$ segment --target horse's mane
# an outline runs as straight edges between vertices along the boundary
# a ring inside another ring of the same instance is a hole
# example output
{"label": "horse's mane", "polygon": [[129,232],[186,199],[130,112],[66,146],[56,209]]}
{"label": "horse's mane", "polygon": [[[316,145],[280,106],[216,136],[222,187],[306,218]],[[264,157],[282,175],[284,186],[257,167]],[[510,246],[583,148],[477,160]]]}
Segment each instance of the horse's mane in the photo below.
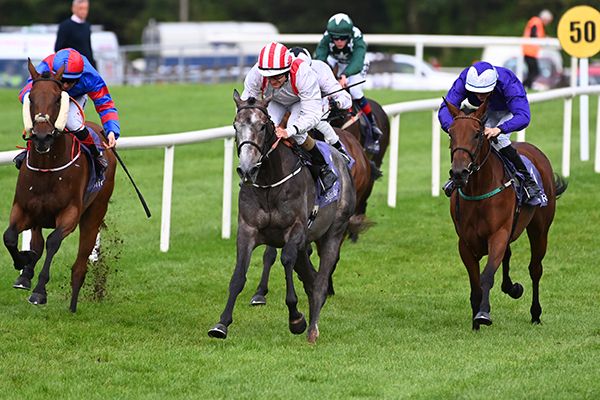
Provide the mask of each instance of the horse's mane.
{"label": "horse's mane", "polygon": [[50,71],[44,71],[43,73],[42,71],[41,78],[47,79],[51,78],[51,74]]}

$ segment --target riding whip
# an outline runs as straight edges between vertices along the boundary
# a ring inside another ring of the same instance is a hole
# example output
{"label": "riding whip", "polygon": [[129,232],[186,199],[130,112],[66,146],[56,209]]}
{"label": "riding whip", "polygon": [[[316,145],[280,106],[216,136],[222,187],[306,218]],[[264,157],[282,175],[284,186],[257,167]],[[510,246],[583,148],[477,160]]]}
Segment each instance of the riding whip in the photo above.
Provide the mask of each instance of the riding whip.
{"label": "riding whip", "polygon": [[[129,178],[138,196],[148,218],[151,218],[151,213],[143,196],[134,181],[132,177],[127,168],[114,147],[111,149],[116,158],[119,162],[121,166]],[[108,140],[104,131],[102,129],[102,135]]]}
{"label": "riding whip", "polygon": [[341,88],[324,95],[322,95],[322,97],[326,97],[334,94],[343,90],[345,90],[358,85],[366,82],[366,80],[363,80]]}

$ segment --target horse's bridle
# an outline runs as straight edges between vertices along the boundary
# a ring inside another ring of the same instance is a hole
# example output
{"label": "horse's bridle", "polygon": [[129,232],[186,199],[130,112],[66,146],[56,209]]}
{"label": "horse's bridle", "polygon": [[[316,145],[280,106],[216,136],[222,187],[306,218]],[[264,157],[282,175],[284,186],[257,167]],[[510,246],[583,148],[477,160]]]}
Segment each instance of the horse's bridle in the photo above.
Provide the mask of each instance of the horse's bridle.
{"label": "horse's bridle", "polygon": [[[264,125],[263,130],[267,130],[268,126],[272,128],[269,133],[270,133],[269,137],[265,137],[262,147],[257,144],[256,142],[249,140],[242,141],[241,143],[237,144],[237,153],[239,158],[242,146],[247,145],[253,146],[258,150],[261,155],[259,159],[255,165],[260,168],[264,159],[268,157],[271,152],[276,148],[280,140],[281,139],[273,140],[273,138],[275,135],[275,131],[273,123],[270,118],[268,111],[265,107],[261,106],[253,105],[244,105],[237,108],[237,113],[244,109],[257,109],[264,113],[267,117],[268,122]],[[237,143],[237,134],[235,139]]]}
{"label": "horse's bridle", "polygon": [[480,128],[477,133],[478,142],[476,148],[474,152],[472,152],[468,149],[463,147],[457,147],[451,150],[451,163],[454,155],[457,151],[462,151],[467,153],[470,157],[471,161],[467,167],[470,175],[476,172],[484,165],[488,158],[490,154],[491,150],[491,146],[488,147],[488,151],[485,156],[483,160],[480,164],[477,164],[476,161],[483,145],[484,137],[483,133],[484,129],[484,123],[478,118],[468,115],[459,115],[454,118],[454,120],[463,119],[469,119],[478,122]]}
{"label": "horse's bridle", "polygon": [[[50,116],[47,114],[43,114],[39,113],[34,116],[33,120],[33,124],[40,122],[45,122],[53,126],[53,131],[48,135],[53,138],[60,134],[61,132],[54,127],[54,123],[50,122]],[[42,77],[32,80],[32,87],[36,82],[43,81],[50,81],[56,83],[59,87],[62,93],[62,82],[58,80],[53,77]],[[26,134],[23,134],[23,138],[26,142],[32,140],[33,136],[26,136]]]}

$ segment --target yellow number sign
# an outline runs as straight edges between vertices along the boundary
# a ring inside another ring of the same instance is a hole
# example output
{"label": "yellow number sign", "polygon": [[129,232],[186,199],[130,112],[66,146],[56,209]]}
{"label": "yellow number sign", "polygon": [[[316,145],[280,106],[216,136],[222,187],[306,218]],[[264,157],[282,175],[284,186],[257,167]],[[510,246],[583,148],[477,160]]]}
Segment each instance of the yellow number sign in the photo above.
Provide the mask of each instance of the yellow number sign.
{"label": "yellow number sign", "polygon": [[564,13],[559,21],[557,35],[563,50],[573,57],[582,58],[589,58],[600,52],[600,11],[590,6],[575,6]]}

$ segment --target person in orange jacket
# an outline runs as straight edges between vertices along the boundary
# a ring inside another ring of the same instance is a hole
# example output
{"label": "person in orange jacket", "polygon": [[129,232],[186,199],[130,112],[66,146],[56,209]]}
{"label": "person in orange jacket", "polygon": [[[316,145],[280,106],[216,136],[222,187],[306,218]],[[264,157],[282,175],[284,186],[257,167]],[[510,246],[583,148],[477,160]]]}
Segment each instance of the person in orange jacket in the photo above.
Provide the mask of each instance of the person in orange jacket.
{"label": "person in orange jacket", "polygon": [[[529,89],[531,88],[534,81],[540,73],[538,59],[539,58],[540,46],[528,44],[522,46],[525,64],[527,65],[527,75],[523,82],[524,86]],[[548,9],[543,9],[538,16],[533,17],[528,21],[524,30],[523,37],[528,38],[534,38],[532,37],[542,38],[546,37],[545,26],[551,23],[553,19],[553,15]]]}

